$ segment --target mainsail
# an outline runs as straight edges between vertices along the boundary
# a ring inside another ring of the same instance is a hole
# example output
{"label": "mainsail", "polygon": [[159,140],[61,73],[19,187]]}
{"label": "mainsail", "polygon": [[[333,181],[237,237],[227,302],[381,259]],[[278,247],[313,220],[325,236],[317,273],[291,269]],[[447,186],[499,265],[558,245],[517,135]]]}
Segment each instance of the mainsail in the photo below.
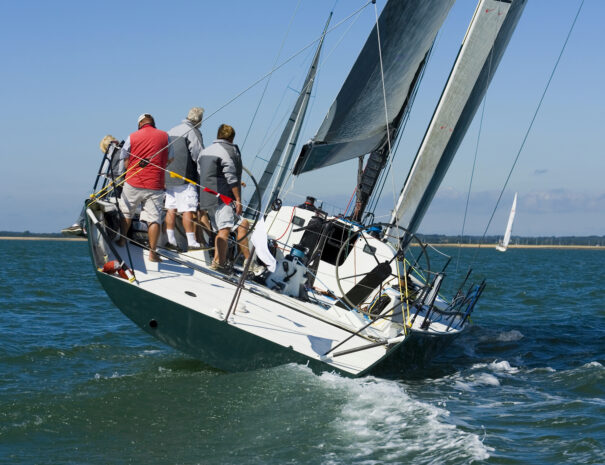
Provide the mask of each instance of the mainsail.
{"label": "mainsail", "polygon": [[[394,123],[402,113],[418,72],[454,0],[391,0],[385,6],[378,20],[379,37],[376,24],[313,141],[305,145],[293,169],[295,175],[341,162],[375,151],[384,146]],[[384,74],[384,94],[381,67],[381,57]],[[385,96],[388,121],[385,116]],[[380,52],[378,45],[380,37]]]}
{"label": "mainsail", "polygon": [[445,175],[485,93],[523,10],[527,0],[480,0],[446,85],[402,190],[391,221],[415,233],[442,180]]}

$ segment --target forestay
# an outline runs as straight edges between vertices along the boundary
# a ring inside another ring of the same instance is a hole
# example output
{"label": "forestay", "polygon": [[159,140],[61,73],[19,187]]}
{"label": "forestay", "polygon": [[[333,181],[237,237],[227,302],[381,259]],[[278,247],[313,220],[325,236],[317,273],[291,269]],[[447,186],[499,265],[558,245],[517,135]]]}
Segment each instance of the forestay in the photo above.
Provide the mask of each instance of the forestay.
{"label": "forestay", "polygon": [[[384,95],[383,88],[377,28],[376,24],[313,141],[304,146],[293,170],[294,174],[298,174],[341,162],[369,153],[383,146],[387,141],[387,118],[389,127],[403,110],[418,70],[430,48],[436,35],[453,3],[453,0],[403,0],[395,1],[391,0],[385,6],[378,21],[384,78]],[[385,95],[388,114],[385,118]]]}

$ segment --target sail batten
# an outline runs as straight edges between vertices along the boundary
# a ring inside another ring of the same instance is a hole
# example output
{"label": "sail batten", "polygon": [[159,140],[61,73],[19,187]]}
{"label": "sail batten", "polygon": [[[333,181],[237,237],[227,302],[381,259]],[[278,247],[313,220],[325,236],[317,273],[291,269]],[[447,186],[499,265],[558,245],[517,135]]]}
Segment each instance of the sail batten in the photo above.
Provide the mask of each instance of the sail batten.
{"label": "sail batten", "polygon": [[525,5],[526,0],[480,0],[451,73],[401,192],[391,220],[411,232],[416,232],[424,215],[443,179],[487,89]]}
{"label": "sail batten", "polygon": [[[378,20],[384,77],[384,94],[378,46],[378,33],[375,25],[361,52],[312,142],[304,146],[292,173],[298,174],[345,161],[378,150],[386,143],[389,130],[393,131],[395,118],[402,113],[419,69],[454,0],[391,0],[385,6]],[[388,123],[385,117],[385,93],[387,107]]]}

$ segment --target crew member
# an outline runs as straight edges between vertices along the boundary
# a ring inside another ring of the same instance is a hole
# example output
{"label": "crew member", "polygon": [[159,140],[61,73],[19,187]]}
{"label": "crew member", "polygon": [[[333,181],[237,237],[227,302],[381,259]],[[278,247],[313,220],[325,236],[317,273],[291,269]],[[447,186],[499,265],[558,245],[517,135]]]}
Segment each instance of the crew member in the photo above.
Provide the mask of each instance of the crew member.
{"label": "crew member", "polygon": [[[225,271],[229,233],[238,221],[242,213],[241,194],[242,161],[238,146],[233,143],[235,132],[233,128],[225,123],[218,128],[217,138],[212,145],[203,150],[198,160],[198,170],[200,174],[200,208],[207,210],[213,227],[217,232],[215,243],[215,253],[211,268],[215,270]],[[247,219],[242,219],[237,229],[237,235],[241,251],[246,260],[250,257],[247,239],[243,239],[247,232],[249,225]],[[232,201],[227,203],[221,199],[219,194]],[[219,195],[208,192],[203,188],[208,188]]]}
{"label": "crew member", "polygon": [[204,147],[202,134],[199,129],[203,118],[204,109],[200,107],[192,107],[189,112],[186,119],[168,131],[174,158],[170,166],[170,171],[166,173],[166,193],[165,206],[167,210],[166,215],[166,233],[169,246],[176,248],[177,244],[174,230],[177,212],[182,214],[182,222],[187,236],[188,250],[200,249],[200,243],[196,240],[195,227],[193,220],[198,208],[198,190],[196,186],[179,177],[171,176],[172,172],[198,183],[199,177],[197,170],[197,161]]}
{"label": "crew member", "polygon": [[[104,155],[104,159],[98,175],[105,177],[111,182],[120,176],[124,172],[124,167],[119,155],[122,144],[116,138],[111,135],[106,135],[101,141],[99,145],[101,151]],[[86,221],[85,217],[86,207],[84,205],[77,220],[72,226],[60,230],[62,234],[72,236],[82,236],[86,237]],[[121,190],[121,186],[114,186],[111,194],[119,197]]]}
{"label": "crew member", "polygon": [[169,139],[168,134],[164,131],[156,129],[154,118],[149,114],[142,114],[138,119],[138,130],[130,135],[123,145],[121,156],[127,169],[125,177],[125,182],[119,202],[119,207],[122,214],[121,229],[121,237],[117,244],[123,245],[134,215],[138,206],[142,204],[142,211],[148,224],[149,251],[149,260],[153,262],[159,262],[160,258],[156,251],[163,211],[165,179],[165,168],[172,158],[168,143]]}

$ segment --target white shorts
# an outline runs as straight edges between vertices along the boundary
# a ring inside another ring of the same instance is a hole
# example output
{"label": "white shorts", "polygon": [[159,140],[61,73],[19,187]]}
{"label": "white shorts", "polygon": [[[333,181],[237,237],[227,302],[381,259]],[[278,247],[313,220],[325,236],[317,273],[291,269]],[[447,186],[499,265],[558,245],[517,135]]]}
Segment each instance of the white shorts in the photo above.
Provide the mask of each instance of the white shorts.
{"label": "white shorts", "polygon": [[234,206],[233,207],[234,203],[228,205],[223,203],[220,206],[208,209],[208,213],[213,229],[217,230],[226,229],[231,229],[236,223],[236,218]]}
{"label": "white shorts", "polygon": [[198,192],[196,187],[191,184],[187,183],[179,186],[170,186],[166,188],[165,209],[176,209],[179,213],[186,212],[193,212],[197,211],[198,201]]}
{"label": "white shorts", "polygon": [[160,190],[156,190],[137,188],[125,183],[119,201],[119,206],[120,210],[125,217],[131,219],[134,215],[138,206],[142,204],[142,209],[141,218],[150,223],[156,223],[161,224],[162,220],[164,197],[164,191]]}

